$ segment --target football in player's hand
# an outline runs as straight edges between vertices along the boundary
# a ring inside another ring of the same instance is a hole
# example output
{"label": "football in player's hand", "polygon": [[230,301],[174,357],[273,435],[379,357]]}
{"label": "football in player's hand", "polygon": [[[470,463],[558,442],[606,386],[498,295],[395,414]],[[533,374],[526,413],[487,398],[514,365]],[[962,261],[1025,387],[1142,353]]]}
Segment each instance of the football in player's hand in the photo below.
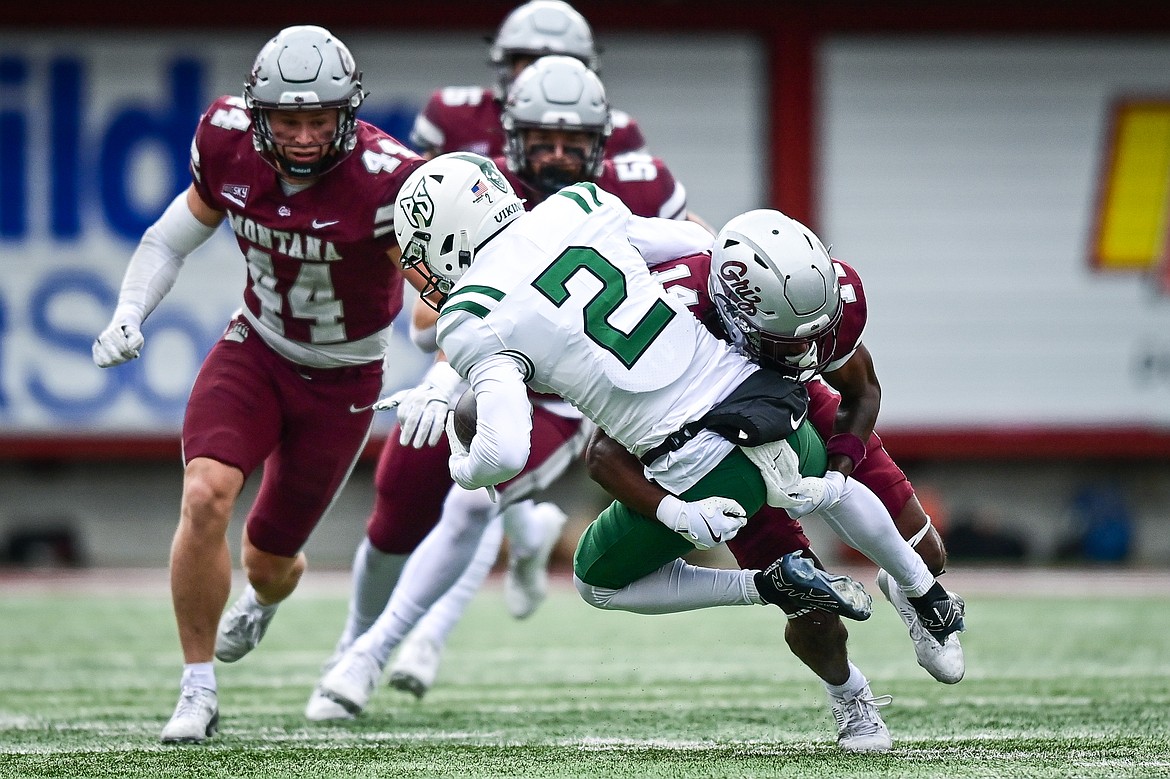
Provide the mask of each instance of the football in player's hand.
{"label": "football in player's hand", "polygon": [[456,436],[465,448],[469,447],[476,431],[476,404],[474,392],[469,388],[464,392],[455,405],[453,414],[453,425]]}

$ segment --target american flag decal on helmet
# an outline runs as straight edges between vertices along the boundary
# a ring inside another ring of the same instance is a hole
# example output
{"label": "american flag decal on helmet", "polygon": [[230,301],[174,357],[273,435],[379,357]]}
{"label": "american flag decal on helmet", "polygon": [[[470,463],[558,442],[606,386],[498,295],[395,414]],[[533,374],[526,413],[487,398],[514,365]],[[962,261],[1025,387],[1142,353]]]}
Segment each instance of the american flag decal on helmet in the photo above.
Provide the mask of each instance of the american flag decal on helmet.
{"label": "american flag decal on helmet", "polygon": [[478,201],[488,194],[488,188],[482,179],[478,179],[472,186],[470,190],[474,197],[473,203]]}

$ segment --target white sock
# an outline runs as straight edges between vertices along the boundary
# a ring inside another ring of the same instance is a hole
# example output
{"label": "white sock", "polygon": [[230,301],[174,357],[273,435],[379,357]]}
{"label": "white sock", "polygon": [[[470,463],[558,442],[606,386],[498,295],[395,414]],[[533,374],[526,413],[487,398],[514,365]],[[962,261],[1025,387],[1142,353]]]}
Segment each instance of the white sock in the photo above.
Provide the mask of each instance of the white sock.
{"label": "white sock", "polygon": [[444,645],[451,631],[461,618],[475,595],[479,590],[498,558],[503,536],[503,523],[498,515],[488,525],[481,538],[473,559],[462,576],[426,613],[414,628],[414,633],[424,635],[440,646]]}
{"label": "white sock", "polygon": [[749,596],[745,581],[750,580],[755,571],[750,571],[697,567],[678,559],[619,589],[597,587],[589,585],[574,577],[578,591],[586,602],[598,608],[627,611],[644,614],[664,614],[718,606],[741,605],[753,605],[757,602]]}
{"label": "white sock", "polygon": [[472,563],[481,538],[490,520],[489,512],[479,508],[480,501],[458,486],[454,486],[448,495],[440,521],[411,555],[384,611],[367,631],[354,642],[352,649],[371,655],[384,667],[392,651],[430,608],[452,587]]}
{"label": "white sock", "polygon": [[848,665],[850,672],[849,678],[842,685],[832,685],[828,683],[824,683],[827,691],[830,696],[837,698],[844,698],[855,697],[868,683],[867,679],[853,663],[849,661]]}
{"label": "white sock", "polygon": [[217,685],[213,661],[185,664],[181,679],[181,687],[194,686],[216,691]]}
{"label": "white sock", "polygon": [[936,581],[923,560],[901,536],[880,499],[867,487],[854,479],[847,479],[841,501],[834,506],[817,512],[837,535],[850,546],[860,551],[873,562],[886,570],[889,575],[907,593],[915,596],[925,594]]}
{"label": "white sock", "polygon": [[408,557],[402,554],[388,554],[377,549],[364,537],[355,554],[352,571],[353,587],[348,608],[347,620],[335,651],[344,651],[361,635],[366,632],[384,610],[399,579]]}
{"label": "white sock", "polygon": [[503,527],[509,542],[510,557],[522,559],[533,556],[544,542],[544,528],[540,523],[533,521],[533,513],[536,505],[534,500],[527,499],[508,506],[503,513]]}

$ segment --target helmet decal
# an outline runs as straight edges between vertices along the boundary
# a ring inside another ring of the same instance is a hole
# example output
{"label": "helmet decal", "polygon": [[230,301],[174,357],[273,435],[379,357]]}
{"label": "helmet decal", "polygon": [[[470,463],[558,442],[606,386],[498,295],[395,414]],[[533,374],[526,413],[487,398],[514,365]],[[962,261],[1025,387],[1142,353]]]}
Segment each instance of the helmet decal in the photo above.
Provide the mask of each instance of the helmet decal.
{"label": "helmet decal", "polygon": [[427,176],[420,176],[415,187],[412,191],[401,196],[398,202],[403,213],[410,225],[416,229],[430,226],[434,217],[434,203],[427,190]]}

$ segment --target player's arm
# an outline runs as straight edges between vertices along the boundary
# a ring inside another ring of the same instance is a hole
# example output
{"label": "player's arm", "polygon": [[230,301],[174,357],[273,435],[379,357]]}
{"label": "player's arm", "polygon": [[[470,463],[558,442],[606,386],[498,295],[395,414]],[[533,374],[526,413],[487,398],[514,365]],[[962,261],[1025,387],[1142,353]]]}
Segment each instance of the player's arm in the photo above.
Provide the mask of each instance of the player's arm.
{"label": "player's arm", "polygon": [[849,475],[865,453],[865,443],[873,432],[880,408],[881,391],[871,355],[863,343],[858,345],[852,356],[839,368],[823,374],[824,380],[842,396],[832,434],[825,443],[829,453],[828,468]]}
{"label": "player's arm", "polygon": [[208,205],[192,185],[175,198],[156,222],[145,231],[129,263],[120,288],[116,309],[109,323],[95,341],[92,348],[93,361],[100,367],[110,367],[139,356],[144,340],[140,330],[142,323],[172,288],[187,256],[207,240],[224,217],[224,213]]}
{"label": "player's arm", "polygon": [[697,224],[713,235],[717,235],[717,231],[704,219],[693,212],[688,210],[685,217],[686,220]]}
{"label": "player's arm", "polygon": [[645,478],[643,467],[636,457],[599,429],[596,429],[587,445],[586,462],[590,477],[616,499],[631,509],[647,517],[655,517],[668,528],[685,536],[696,548],[707,549],[731,539],[746,522],[746,512],[736,501],[718,496],[691,503],[686,502]]}
{"label": "player's arm", "polygon": [[462,488],[471,489],[499,484],[517,476],[527,462],[531,446],[532,412],[522,369],[515,359],[501,354],[495,354],[475,363],[467,373],[476,400],[476,433],[465,456],[454,451],[449,462],[452,477]]}

